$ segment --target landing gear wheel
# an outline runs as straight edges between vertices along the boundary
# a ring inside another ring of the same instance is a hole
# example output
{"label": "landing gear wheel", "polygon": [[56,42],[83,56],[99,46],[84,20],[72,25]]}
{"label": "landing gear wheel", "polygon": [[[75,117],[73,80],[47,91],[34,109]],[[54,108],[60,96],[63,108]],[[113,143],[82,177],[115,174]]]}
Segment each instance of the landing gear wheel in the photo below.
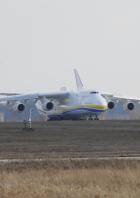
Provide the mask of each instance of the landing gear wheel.
{"label": "landing gear wheel", "polygon": [[88,117],[87,118],[88,121],[91,120],[89,121],[94,120],[92,116],[90,116]]}
{"label": "landing gear wheel", "polygon": [[97,117],[93,120],[99,120],[99,118]]}
{"label": "landing gear wheel", "polygon": [[96,114],[94,120],[99,120],[98,116]]}

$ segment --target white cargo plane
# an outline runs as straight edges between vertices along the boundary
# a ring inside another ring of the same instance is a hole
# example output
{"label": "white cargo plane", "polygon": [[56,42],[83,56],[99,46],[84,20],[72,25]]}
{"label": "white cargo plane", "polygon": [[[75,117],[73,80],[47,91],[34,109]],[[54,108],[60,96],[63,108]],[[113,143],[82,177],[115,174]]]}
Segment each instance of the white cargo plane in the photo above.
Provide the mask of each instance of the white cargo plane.
{"label": "white cargo plane", "polygon": [[76,81],[77,87],[77,91],[75,92],[62,91],[57,93],[47,93],[35,94],[31,94],[23,95],[25,94],[10,96],[4,96],[0,98],[0,102],[4,102],[15,111],[22,112],[25,110],[27,102],[32,100],[34,103],[38,111],[45,116],[50,120],[55,120],[76,119],[93,119],[98,120],[98,115],[99,115],[107,110],[108,108],[106,100],[99,92],[91,90],[92,91],[85,90],[79,76],[78,71],[74,70]]}
{"label": "white cargo plane", "polygon": [[[125,110],[132,111],[134,110],[137,104],[139,104],[140,106],[140,98],[134,98],[130,97],[118,96],[111,94],[101,93],[101,94],[106,100],[108,105],[106,106],[108,106],[108,110],[112,110],[115,109],[116,106],[120,101],[122,105],[123,104],[122,108]],[[77,71],[75,70],[74,69],[76,79],[76,83],[77,89],[78,91],[85,90],[85,89],[81,80]]]}
{"label": "white cargo plane", "polygon": [[24,94],[9,96],[0,96],[0,102],[10,107],[14,110],[19,112],[19,113],[24,111],[28,102],[29,101],[33,101],[39,113],[46,117],[50,120],[55,120],[76,119],[98,119],[98,116],[107,110],[113,110],[119,102],[123,103],[122,109],[132,111],[136,108],[137,103],[138,105],[140,101],[140,99],[138,98],[133,98],[116,96],[112,94],[102,94],[97,91],[89,90],[85,89],[82,82],[76,69],[74,69],[75,77],[76,81],[77,91],[75,92],[62,91],[57,93],[52,93],[30,94],[24,95]]}

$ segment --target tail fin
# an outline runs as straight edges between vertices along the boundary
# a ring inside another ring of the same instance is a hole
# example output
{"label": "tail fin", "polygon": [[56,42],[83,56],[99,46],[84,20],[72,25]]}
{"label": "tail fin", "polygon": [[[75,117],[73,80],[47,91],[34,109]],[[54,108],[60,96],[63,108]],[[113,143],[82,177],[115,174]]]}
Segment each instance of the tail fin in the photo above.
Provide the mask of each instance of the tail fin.
{"label": "tail fin", "polygon": [[84,87],[79,75],[77,70],[75,68],[74,71],[76,83],[77,91],[79,91],[79,92],[84,90]]}

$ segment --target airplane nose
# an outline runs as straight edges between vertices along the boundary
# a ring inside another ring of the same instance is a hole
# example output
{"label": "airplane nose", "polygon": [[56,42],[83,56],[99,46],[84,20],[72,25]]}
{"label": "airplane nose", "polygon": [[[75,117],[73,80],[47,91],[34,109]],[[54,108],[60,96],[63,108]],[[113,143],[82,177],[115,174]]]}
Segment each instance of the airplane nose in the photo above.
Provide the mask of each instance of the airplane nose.
{"label": "airplane nose", "polygon": [[103,105],[105,109],[103,110],[107,110],[108,108],[108,104],[105,98],[103,98],[102,101],[102,105]]}
{"label": "airplane nose", "polygon": [[99,105],[104,109],[102,110],[107,110],[108,109],[108,105],[106,99],[104,97],[100,96]]}

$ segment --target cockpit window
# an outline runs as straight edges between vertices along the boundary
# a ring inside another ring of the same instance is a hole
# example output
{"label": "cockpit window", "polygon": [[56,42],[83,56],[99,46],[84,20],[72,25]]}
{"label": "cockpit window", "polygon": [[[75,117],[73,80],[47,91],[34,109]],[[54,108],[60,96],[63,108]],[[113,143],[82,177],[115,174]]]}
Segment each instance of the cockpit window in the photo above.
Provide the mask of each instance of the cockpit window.
{"label": "cockpit window", "polygon": [[93,94],[98,94],[100,92],[95,91],[93,91],[89,93]]}

